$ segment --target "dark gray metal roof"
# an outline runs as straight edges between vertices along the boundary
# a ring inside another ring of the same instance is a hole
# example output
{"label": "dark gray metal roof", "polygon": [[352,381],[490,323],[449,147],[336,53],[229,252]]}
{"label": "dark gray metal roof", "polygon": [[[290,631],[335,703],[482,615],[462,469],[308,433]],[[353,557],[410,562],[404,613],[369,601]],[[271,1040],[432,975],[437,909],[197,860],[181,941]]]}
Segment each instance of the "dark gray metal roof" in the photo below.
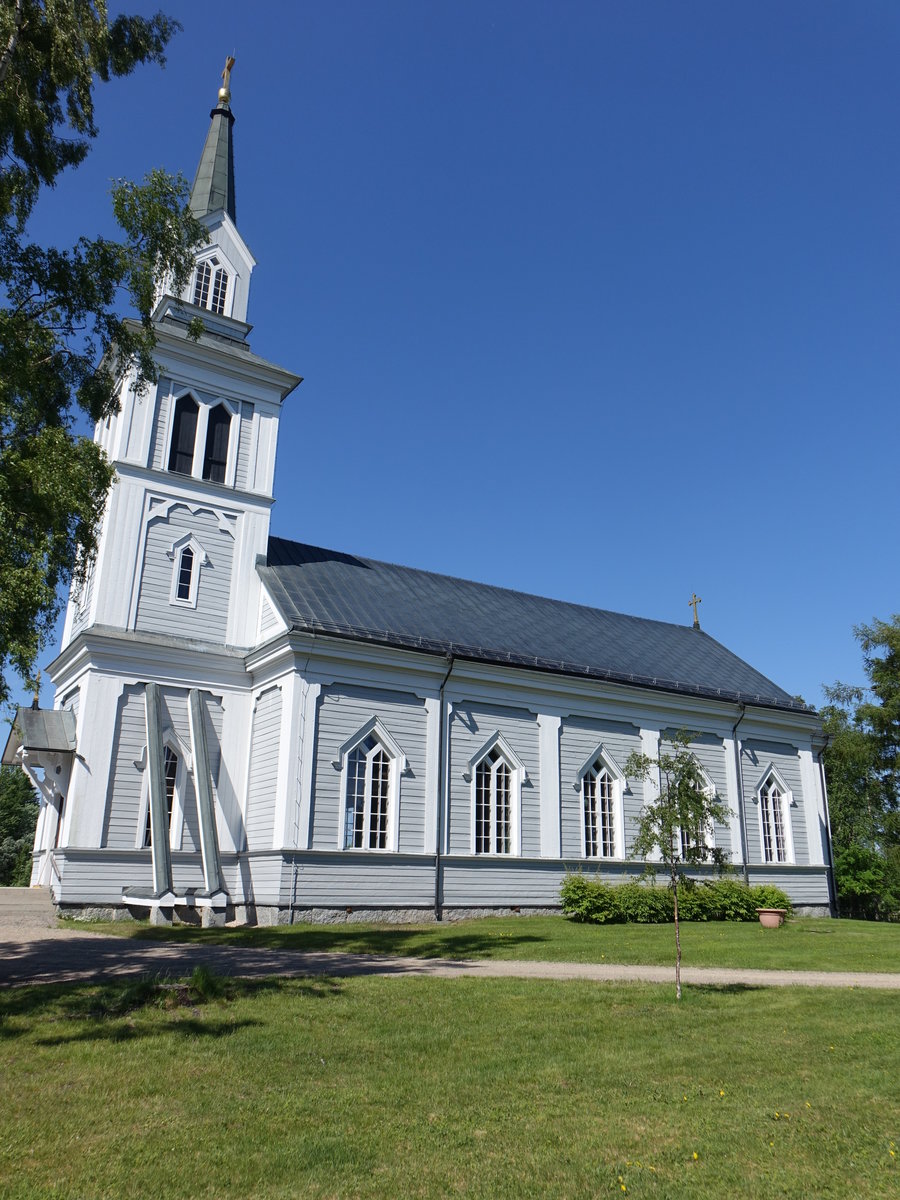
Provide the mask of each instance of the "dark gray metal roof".
{"label": "dark gray metal roof", "polygon": [[735,700],[772,707],[809,711],[782,689],[701,630],[578,605],[363,558],[273,537],[269,538],[267,563],[258,565],[260,574],[290,628],[457,657],[614,681],[681,693]]}
{"label": "dark gray metal roof", "polygon": [[22,746],[27,751],[74,752],[76,748],[76,718],[72,710],[46,710],[19,706],[3,755],[3,764],[8,765],[15,763],[17,750]]}
{"label": "dark gray metal roof", "polygon": [[211,112],[211,122],[191,192],[190,207],[195,216],[202,217],[223,209],[236,224],[235,191],[232,128],[235,119],[227,102],[220,101],[219,105]]}

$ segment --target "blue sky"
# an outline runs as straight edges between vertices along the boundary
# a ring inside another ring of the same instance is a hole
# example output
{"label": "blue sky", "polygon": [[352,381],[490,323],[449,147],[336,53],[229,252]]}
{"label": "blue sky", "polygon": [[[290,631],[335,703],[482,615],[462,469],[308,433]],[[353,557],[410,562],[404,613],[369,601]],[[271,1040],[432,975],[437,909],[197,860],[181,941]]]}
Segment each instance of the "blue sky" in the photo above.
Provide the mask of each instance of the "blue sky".
{"label": "blue sky", "polygon": [[621,3],[523,0],[247,2],[194,0],[167,6],[183,23],[164,71],[152,67],[98,90],[99,136],[88,162],[42,201],[33,231],[63,244],[81,233],[110,232],[108,180],[161,166],[193,178],[226,53],[237,57],[232,80],[239,227],[259,262],[251,292],[252,348],[306,377],[284,408],[272,532],[324,546],[672,622],[690,622],[689,596],[699,593],[703,628],[790,691],[821,704],[821,682],[862,679],[852,625],[900,610],[897,548],[900,246],[897,221],[900,10],[896,3]]}

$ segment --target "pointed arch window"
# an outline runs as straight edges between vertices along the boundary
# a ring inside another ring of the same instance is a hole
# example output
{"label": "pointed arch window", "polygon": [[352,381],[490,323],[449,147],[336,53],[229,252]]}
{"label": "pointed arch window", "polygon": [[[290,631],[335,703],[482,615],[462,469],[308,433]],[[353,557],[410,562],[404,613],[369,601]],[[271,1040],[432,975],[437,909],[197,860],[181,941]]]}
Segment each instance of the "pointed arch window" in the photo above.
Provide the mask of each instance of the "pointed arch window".
{"label": "pointed arch window", "polygon": [[488,853],[509,854],[511,850],[512,810],[512,769],[496,746],[477,766],[475,781],[475,853]]}
{"label": "pointed arch window", "polygon": [[209,410],[208,417],[202,478],[213,482],[224,483],[226,479],[230,431],[232,416],[223,404],[217,404]]}
{"label": "pointed arch window", "polygon": [[[679,828],[679,846],[682,860],[687,860],[695,848],[704,847],[712,851],[715,847],[715,832],[712,824],[708,823],[701,828]],[[713,800],[716,796],[716,789],[708,775],[696,759],[694,759],[702,782],[702,793],[707,800]]]}
{"label": "pointed arch window", "polygon": [[196,270],[193,297],[193,304],[218,314],[224,314],[229,280],[228,272],[217,256],[213,256],[199,263]]}
{"label": "pointed arch window", "polygon": [[387,848],[388,826],[390,802],[390,758],[378,739],[371,734],[350,753],[348,767],[344,848],[383,850]]}
{"label": "pointed arch window", "polygon": [[[179,768],[179,758],[175,751],[167,744],[164,747],[164,779],[167,814],[167,829],[171,832],[173,810],[175,799]],[[152,846],[151,809],[148,801],[143,844],[145,848]]]}
{"label": "pointed arch window", "polygon": [[471,781],[472,793],[472,847],[475,854],[515,855],[519,853],[520,838],[519,821],[521,788],[526,776],[523,765],[498,730],[470,761],[464,777]]}
{"label": "pointed arch window", "polygon": [[794,861],[793,842],[790,814],[793,797],[785,782],[774,766],[769,766],[756,792],[760,813],[761,844],[763,861],[767,863],[788,863]]}
{"label": "pointed arch window", "polygon": [[624,826],[623,809],[624,775],[601,744],[580,769],[575,785],[581,792],[583,820],[582,824],[584,856],[590,858],[624,858]]}
{"label": "pointed arch window", "polygon": [[189,393],[179,397],[175,404],[168,468],[169,472],[192,475],[199,408],[198,404]]}
{"label": "pointed arch window", "polygon": [[406,767],[406,757],[378,719],[373,716],[341,749],[333,765],[342,772],[343,816],[339,847],[346,850],[391,851],[398,849],[398,819],[400,778]]}
{"label": "pointed arch window", "polygon": [[196,608],[198,599],[200,569],[208,564],[208,557],[203,547],[192,534],[187,534],[172,544],[167,556],[173,561],[173,570],[170,593],[170,603],[181,606]]}
{"label": "pointed arch window", "polygon": [[[184,808],[188,776],[193,772],[193,762],[190,748],[178,735],[171,726],[163,731],[163,774],[167,824],[170,848],[176,850],[181,848],[185,817]],[[135,841],[135,848],[149,848],[152,843],[148,751],[148,747],[143,745],[140,757],[133,762],[142,775],[141,799]]]}

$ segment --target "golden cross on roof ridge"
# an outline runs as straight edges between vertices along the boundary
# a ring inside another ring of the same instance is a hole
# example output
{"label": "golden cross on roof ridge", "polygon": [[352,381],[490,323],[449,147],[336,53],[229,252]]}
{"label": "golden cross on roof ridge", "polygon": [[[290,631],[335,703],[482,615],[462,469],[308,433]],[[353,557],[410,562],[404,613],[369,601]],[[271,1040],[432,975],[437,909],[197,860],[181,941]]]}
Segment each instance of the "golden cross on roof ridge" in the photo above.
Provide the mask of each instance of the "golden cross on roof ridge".
{"label": "golden cross on roof ridge", "polygon": [[702,599],[696,596],[696,592],[693,592],[688,606],[693,608],[694,615],[693,620],[693,627],[699,630],[700,626],[697,611],[697,605],[702,603]]}

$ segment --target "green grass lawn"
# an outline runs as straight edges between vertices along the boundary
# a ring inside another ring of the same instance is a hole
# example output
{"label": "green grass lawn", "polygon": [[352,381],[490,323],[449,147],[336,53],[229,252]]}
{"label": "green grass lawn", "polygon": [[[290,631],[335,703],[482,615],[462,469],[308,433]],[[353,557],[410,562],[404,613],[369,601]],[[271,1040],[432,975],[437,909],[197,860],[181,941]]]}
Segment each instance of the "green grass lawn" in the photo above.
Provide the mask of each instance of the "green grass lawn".
{"label": "green grass lawn", "polygon": [[878,1198],[900,1196],[900,1046],[895,995],[876,991],[690,987],[679,1005],[668,987],[539,981],[369,977],[356,979],[229,983],[227,996],[209,1000],[188,991],[126,985],[19,988],[0,992],[0,1190],[5,1198],[128,1198],[446,1197],[631,1197]]}
{"label": "green grass lawn", "polygon": [[[674,962],[674,930],[672,925],[579,925],[558,916],[540,917],[502,917],[414,926],[358,924],[251,927],[203,930],[186,925],[167,929],[129,922],[90,925],[91,929],[123,936],[325,951],[411,955],[422,957],[486,958],[665,965]],[[758,923],[704,922],[682,923],[683,965],[782,969],[900,972],[900,924],[798,917],[777,930],[764,930]]]}

